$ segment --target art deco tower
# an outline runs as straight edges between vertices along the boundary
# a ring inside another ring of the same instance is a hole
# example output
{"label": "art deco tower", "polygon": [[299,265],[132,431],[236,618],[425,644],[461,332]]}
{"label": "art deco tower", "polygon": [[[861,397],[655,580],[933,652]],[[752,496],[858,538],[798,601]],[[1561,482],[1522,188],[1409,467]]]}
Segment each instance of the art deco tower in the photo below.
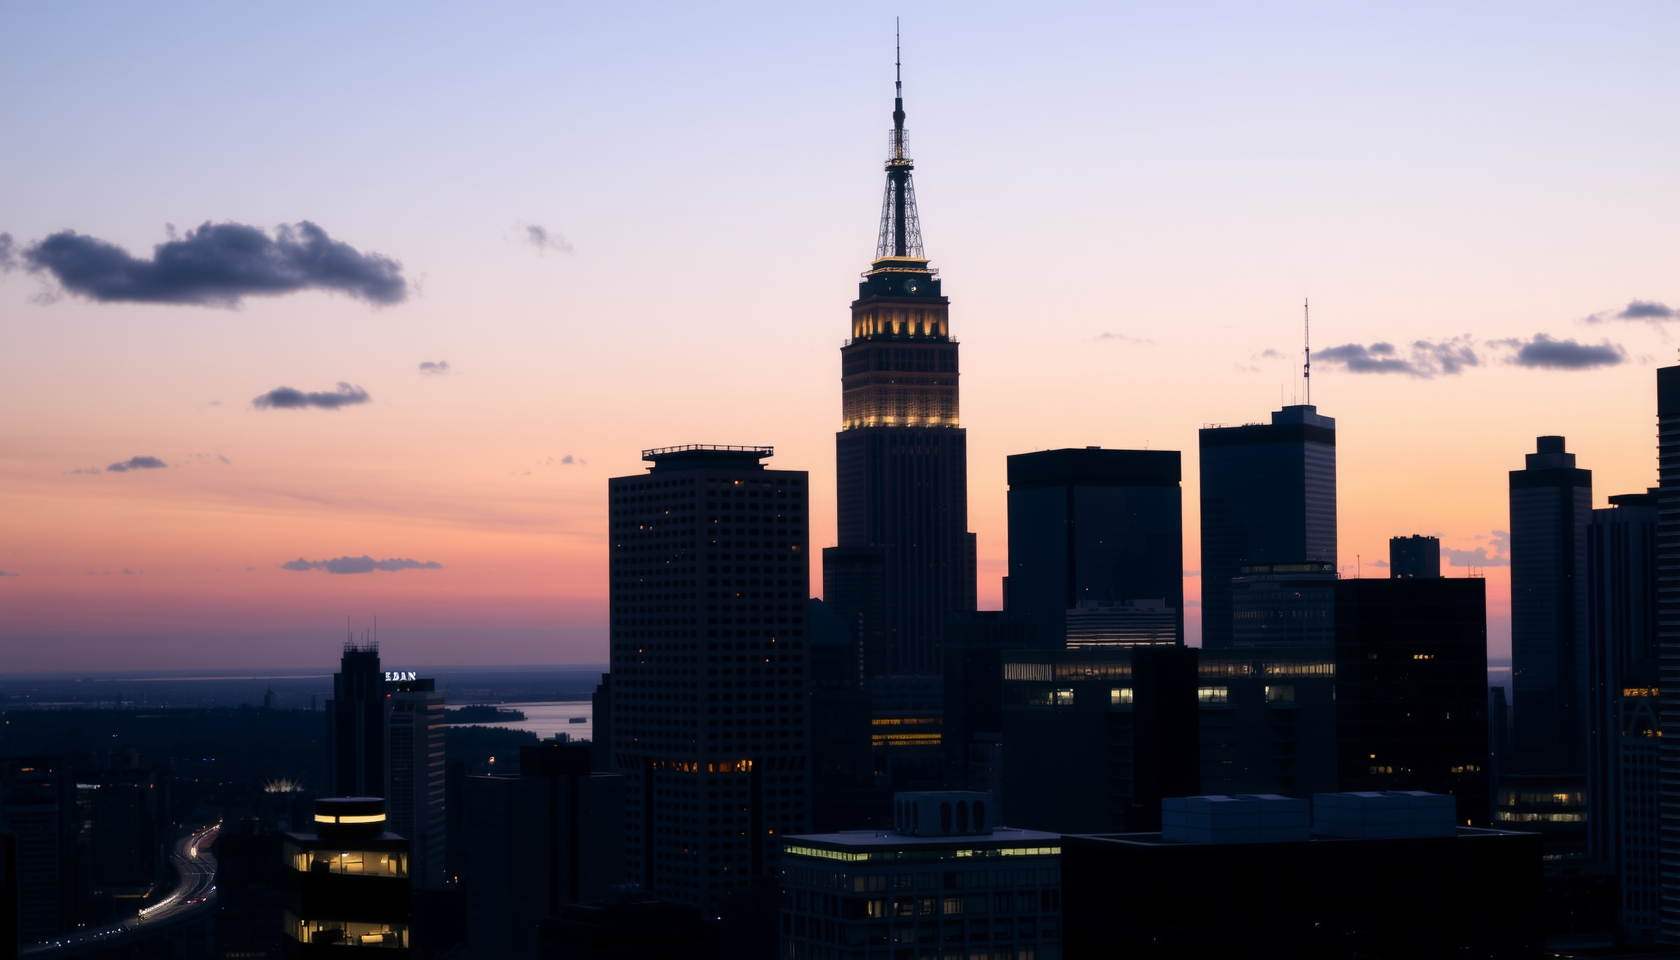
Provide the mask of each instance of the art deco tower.
{"label": "art deco tower", "polygon": [[966,529],[966,435],[959,422],[958,343],[949,336],[948,300],[924,253],[915,202],[900,82],[897,87],[886,169],[887,179],[876,255],[852,305],[851,337],[842,348],[843,416],[838,439],[838,547],[825,551],[825,599],[858,630],[865,670],[871,676],[937,675],[940,669],[939,647],[946,616],[976,609],[975,538]]}

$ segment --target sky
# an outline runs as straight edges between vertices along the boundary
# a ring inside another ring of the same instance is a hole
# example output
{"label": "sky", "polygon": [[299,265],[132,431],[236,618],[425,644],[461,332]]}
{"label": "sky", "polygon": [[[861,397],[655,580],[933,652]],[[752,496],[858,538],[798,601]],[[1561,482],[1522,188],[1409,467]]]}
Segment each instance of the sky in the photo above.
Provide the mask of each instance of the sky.
{"label": "sky", "polygon": [[832,544],[840,349],[858,276],[874,253],[891,104],[893,18],[902,18],[907,124],[926,250],[942,276],[962,354],[962,419],[969,432],[970,528],[978,534],[981,607],[997,608],[1006,555],[1006,455],[1081,445],[1184,450],[1186,597],[1199,597],[1196,430],[1205,424],[1255,422],[1299,396],[1303,300],[1312,300],[1313,402],[1338,422],[1340,563],[1346,575],[1381,575],[1390,535],[1440,535],[1454,574],[1488,577],[1491,656],[1509,655],[1507,478],[1540,434],[1562,434],[1594,479],[1594,503],[1655,484],[1654,371],[1680,347],[1680,192],[1676,188],[1679,5],[1512,3],[952,5],[8,3],[0,11],[0,506],[0,670],[285,668],[332,662],[345,631],[378,625],[386,659],[397,664],[603,663],[607,658],[606,478],[641,471],[640,449],[691,442],[773,444],[773,467],[811,471],[813,548]]}

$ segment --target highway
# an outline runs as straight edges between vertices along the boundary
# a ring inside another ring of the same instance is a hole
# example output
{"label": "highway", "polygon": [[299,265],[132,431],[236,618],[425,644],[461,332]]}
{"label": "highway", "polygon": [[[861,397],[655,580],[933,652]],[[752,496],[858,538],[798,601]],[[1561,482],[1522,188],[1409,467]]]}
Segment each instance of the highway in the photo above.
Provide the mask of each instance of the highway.
{"label": "highway", "polygon": [[216,894],[215,880],[216,862],[209,850],[220,828],[220,823],[201,828],[178,841],[170,856],[180,879],[164,898],[141,911],[139,916],[105,927],[81,931],[57,941],[25,945],[21,951],[23,957],[50,956],[73,956],[95,946],[103,947],[120,938],[133,938],[157,932],[159,928],[177,925],[213,911]]}

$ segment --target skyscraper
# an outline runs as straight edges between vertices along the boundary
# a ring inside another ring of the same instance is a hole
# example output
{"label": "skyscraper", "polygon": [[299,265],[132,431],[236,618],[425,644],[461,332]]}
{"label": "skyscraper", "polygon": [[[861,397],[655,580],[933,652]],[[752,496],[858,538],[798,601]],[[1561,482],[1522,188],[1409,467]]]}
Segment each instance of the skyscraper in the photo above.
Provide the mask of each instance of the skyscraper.
{"label": "skyscraper", "polygon": [[1233,646],[1233,581],[1247,567],[1327,563],[1334,574],[1337,554],[1335,421],[1310,404],[1287,406],[1273,413],[1271,423],[1205,427],[1199,431],[1201,493],[1202,643],[1204,650]]}
{"label": "skyscraper", "polygon": [[397,681],[388,685],[389,718],[388,723],[389,765],[387,796],[390,831],[411,840],[413,884],[418,889],[443,889],[445,876],[445,697],[428,678]]}
{"label": "skyscraper", "polygon": [[[837,437],[838,550],[825,552],[825,599],[846,622],[880,623],[884,655],[866,666],[873,672],[897,676],[938,676],[940,635],[949,614],[973,611],[976,605],[975,540],[967,530],[966,433],[960,425],[958,394],[958,343],[949,336],[947,300],[924,252],[915,202],[900,82],[898,86],[886,168],[887,180],[876,254],[852,304],[851,337],[842,348],[843,422]],[[827,591],[829,583],[874,581],[874,573],[851,568],[880,563],[881,611],[854,610],[837,595],[852,592],[866,602],[870,591]]]}
{"label": "skyscraper", "polygon": [[1525,469],[1510,471],[1510,492],[1514,761],[1518,773],[1585,777],[1587,770],[1587,530],[1591,514],[1591,471],[1577,468],[1575,455],[1566,452],[1564,437],[1538,437],[1537,452],[1526,455]]}
{"label": "skyscraper", "polygon": [[384,682],[376,641],[360,645],[348,640],[343,648],[340,672],[334,675],[334,695],[326,704],[328,735],[330,790],[337,797],[384,797],[386,790],[386,721],[387,705],[384,695]]}
{"label": "skyscraper", "polygon": [[1414,534],[1409,537],[1393,537],[1390,541],[1390,577],[1399,579],[1440,577],[1440,543],[1438,538]]}
{"label": "skyscraper", "polygon": [[806,830],[809,813],[805,611],[809,594],[807,473],[764,469],[772,448],[691,445],[642,451],[649,473],[610,479],[611,735],[615,766],[625,779],[626,876],[652,896],[709,909],[755,878],[773,876],[777,837]]}
{"label": "skyscraper", "polygon": [[1659,471],[1657,549],[1657,594],[1659,677],[1658,718],[1660,729],[1658,772],[1659,799],[1663,809],[1659,837],[1659,864],[1662,878],[1659,905],[1659,941],[1671,944],[1680,943],[1680,365],[1657,370],[1659,442]]}
{"label": "skyscraper", "polygon": [[[1182,642],[1183,609],[1181,456],[1178,451],[1114,450],[1090,447],[1037,452],[1008,456],[1009,562],[1007,606],[1011,612],[1034,618],[1039,642],[1051,649],[1061,649],[1068,638],[1069,611],[1093,602],[1162,601],[1173,622],[1175,640]],[[1094,619],[1103,609],[1089,606],[1080,620]]]}

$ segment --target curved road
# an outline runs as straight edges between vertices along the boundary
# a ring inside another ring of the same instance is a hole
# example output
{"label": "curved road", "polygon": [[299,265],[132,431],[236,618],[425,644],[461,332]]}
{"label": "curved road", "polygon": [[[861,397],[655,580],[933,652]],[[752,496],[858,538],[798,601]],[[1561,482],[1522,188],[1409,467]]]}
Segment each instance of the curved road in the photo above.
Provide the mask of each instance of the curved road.
{"label": "curved road", "polygon": [[220,823],[195,831],[177,842],[170,856],[179,876],[179,882],[162,900],[141,911],[139,916],[114,925],[80,932],[57,941],[27,945],[20,951],[24,957],[73,955],[80,948],[97,944],[102,946],[125,934],[148,933],[214,909],[216,861],[208,851],[220,828]]}

